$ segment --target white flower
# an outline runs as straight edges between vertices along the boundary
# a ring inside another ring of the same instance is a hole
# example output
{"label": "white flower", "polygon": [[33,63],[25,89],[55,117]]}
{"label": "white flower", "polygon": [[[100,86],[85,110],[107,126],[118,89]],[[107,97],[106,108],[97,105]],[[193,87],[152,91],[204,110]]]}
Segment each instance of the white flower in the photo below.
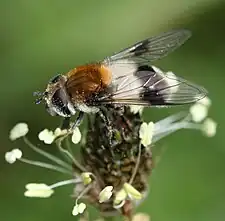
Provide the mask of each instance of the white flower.
{"label": "white flower", "polygon": [[208,113],[208,107],[198,102],[196,103],[190,107],[190,113],[192,117],[192,120],[197,123],[201,122],[203,120],[207,117]]}
{"label": "white flower", "polygon": [[206,136],[211,137],[215,136],[217,127],[217,123],[213,120],[210,118],[208,118],[203,122],[202,129],[203,132]]}
{"label": "white flower", "polygon": [[118,209],[119,209],[124,206],[125,202],[125,200],[118,201],[114,200],[113,207],[113,208]]}
{"label": "white flower", "polygon": [[125,200],[127,197],[127,193],[123,187],[122,189],[115,194],[114,204],[114,208],[119,208],[123,206],[123,202],[125,202]]}
{"label": "white flower", "polygon": [[85,173],[81,173],[81,175],[84,185],[90,184],[92,182],[92,178],[89,176],[93,173],[87,172],[83,172]]}
{"label": "white flower", "polygon": [[56,128],[54,132],[50,130],[46,129],[42,130],[38,135],[39,140],[43,141],[46,144],[52,144],[57,137],[62,136],[66,134],[67,134],[68,131],[65,129],[62,130],[61,128]]}
{"label": "white flower", "polygon": [[112,194],[113,186],[107,186],[100,192],[99,197],[99,202],[102,203],[107,201],[111,198]]}
{"label": "white flower", "polygon": [[73,207],[72,214],[73,216],[77,216],[78,214],[82,214],[86,208],[86,204],[82,203],[78,204],[75,204],[74,209]]}
{"label": "white flower", "polygon": [[123,188],[115,194],[115,199],[114,197],[113,206],[116,210],[117,209],[121,208],[124,204],[127,197],[130,196],[128,197],[132,200],[139,200],[143,198],[143,195],[130,184],[128,183],[124,183]]}
{"label": "white flower", "polygon": [[76,127],[73,132],[72,139],[72,141],[74,144],[78,144],[80,142],[81,138],[81,133],[78,127]]}
{"label": "white flower", "polygon": [[55,138],[55,136],[52,131],[48,130],[49,129],[45,129],[41,131],[38,135],[39,140],[43,141],[45,144],[52,144]]}
{"label": "white flower", "polygon": [[56,137],[65,135],[66,133],[67,135],[67,130],[65,129],[62,130],[61,128],[56,128],[54,132],[54,136]]}
{"label": "white flower", "polygon": [[31,197],[46,198],[50,197],[54,192],[54,190],[49,186],[45,184],[39,183],[29,183],[31,184],[27,184],[26,187],[27,190],[26,191],[24,194],[26,197]]}
{"label": "white flower", "polygon": [[19,123],[15,125],[10,132],[9,138],[11,139],[9,140],[13,140],[12,141],[24,136],[28,133],[29,129],[28,130],[28,125],[25,123]]}
{"label": "white flower", "polygon": [[127,193],[130,198],[132,199],[139,200],[143,198],[142,194],[137,190],[130,184],[129,183],[125,183],[124,185],[124,189]]}
{"label": "white flower", "polygon": [[5,153],[5,159],[8,163],[13,164],[16,160],[21,158],[22,156],[22,151],[19,149],[13,149],[12,151],[8,152]]}
{"label": "white flower", "polygon": [[211,105],[211,101],[208,97],[204,97],[204,98],[199,100],[198,103],[199,103],[207,107],[210,107]]}
{"label": "white flower", "polygon": [[151,220],[149,215],[144,213],[138,213],[134,215],[133,214],[132,221],[150,221]]}
{"label": "white flower", "polygon": [[153,122],[149,122],[148,125],[145,121],[140,127],[139,134],[139,138],[141,139],[141,143],[146,147],[150,145],[152,142],[153,132],[154,128],[154,124]]}
{"label": "white flower", "polygon": [[205,98],[201,99],[193,105],[190,108],[190,113],[193,121],[197,123],[201,122],[206,118],[208,114],[208,110],[211,105],[211,100],[207,97],[203,97]]}
{"label": "white flower", "polygon": [[130,105],[130,112],[134,114],[140,113],[138,114],[141,115],[143,111],[144,107],[139,105]]}

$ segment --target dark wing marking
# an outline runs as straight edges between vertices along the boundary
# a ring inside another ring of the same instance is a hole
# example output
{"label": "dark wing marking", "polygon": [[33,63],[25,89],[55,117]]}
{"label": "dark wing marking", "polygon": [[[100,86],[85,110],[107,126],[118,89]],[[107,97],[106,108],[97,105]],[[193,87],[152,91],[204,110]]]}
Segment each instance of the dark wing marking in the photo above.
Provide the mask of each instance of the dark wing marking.
{"label": "dark wing marking", "polygon": [[201,87],[176,76],[172,72],[164,73],[158,69],[154,67],[146,66],[141,66],[136,73],[128,75],[121,76],[115,79],[113,84],[108,90],[108,94],[103,95],[102,97],[98,97],[98,102],[102,103],[127,104],[136,104],[149,106],[154,105],[158,106],[165,105],[175,105],[191,103],[195,102],[205,97],[207,93],[205,89]]}
{"label": "dark wing marking", "polygon": [[151,105],[174,105],[190,103],[194,102],[202,98],[206,95],[206,90],[201,87],[176,76],[171,73],[163,73],[159,69],[143,64],[162,58],[179,47],[191,36],[191,31],[182,29],[180,30],[175,30],[161,34],[161,35],[144,40],[104,60],[103,63],[107,65],[112,71],[113,81],[111,87],[109,87],[108,94],[98,97],[99,102],[104,103],[132,104]]}
{"label": "dark wing marking", "polygon": [[168,54],[176,49],[182,45],[185,41],[191,37],[191,33],[189,30],[181,29],[179,30],[173,30],[169,32],[164,33],[158,36],[152,37],[137,43],[130,47],[129,47],[110,57],[105,59],[106,61],[111,62],[126,59],[128,59],[130,63],[134,62],[137,63],[150,62],[159,59],[168,55]]}

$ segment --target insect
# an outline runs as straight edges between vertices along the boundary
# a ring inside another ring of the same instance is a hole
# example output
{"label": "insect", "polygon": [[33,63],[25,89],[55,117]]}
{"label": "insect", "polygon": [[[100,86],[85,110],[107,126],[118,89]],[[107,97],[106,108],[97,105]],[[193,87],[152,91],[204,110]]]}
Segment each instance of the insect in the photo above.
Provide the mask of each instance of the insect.
{"label": "insect", "polygon": [[179,30],[173,30],[162,34],[158,36],[152,37],[137,43],[132,46],[104,59],[100,62],[92,63],[74,68],[65,74],[55,76],[50,80],[44,93],[43,92],[37,100],[38,103],[43,100],[45,102],[47,111],[52,115],[58,115],[67,119],[79,112],[75,125],[78,125],[82,120],[84,113],[95,113],[99,112],[108,105],[119,105],[123,106],[130,105],[157,106],[164,106],[185,104],[195,102],[204,97],[207,92],[203,87],[196,85],[177,76],[171,73],[164,73],[149,63],[167,55],[182,45],[186,40],[190,38],[191,34],[190,30],[181,29]]}

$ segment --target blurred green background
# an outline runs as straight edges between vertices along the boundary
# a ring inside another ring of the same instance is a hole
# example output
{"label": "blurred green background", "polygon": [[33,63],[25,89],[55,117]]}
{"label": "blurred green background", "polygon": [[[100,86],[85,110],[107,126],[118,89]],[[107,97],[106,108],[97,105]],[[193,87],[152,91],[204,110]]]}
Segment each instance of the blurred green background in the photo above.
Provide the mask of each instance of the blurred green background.
{"label": "blurred green background", "polygon": [[[159,163],[151,178],[151,192],[147,200],[139,207],[137,211],[149,212],[153,221],[225,221],[225,215],[225,125],[225,106],[224,102],[225,78],[225,0],[147,0],[81,1],[69,0],[63,1],[41,0],[22,0],[14,1],[0,0],[0,54],[1,78],[0,95],[1,113],[0,136],[1,140],[0,195],[0,220],[4,221],[77,220],[70,214],[74,203],[69,196],[72,191],[72,187],[59,188],[55,195],[49,199],[28,199],[23,196],[24,187],[27,182],[42,182],[50,184],[66,178],[60,174],[18,163],[11,165],[4,162],[4,153],[10,149],[20,147],[28,158],[39,159],[37,155],[32,152],[20,141],[12,143],[8,139],[9,130],[17,122],[24,121],[29,124],[30,130],[29,137],[33,142],[38,143],[37,134],[43,128],[55,128],[59,123],[61,119],[49,116],[42,105],[35,105],[32,93],[37,90],[43,90],[49,79],[57,73],[63,73],[80,64],[101,59],[119,50],[147,37],[175,28],[187,28],[193,31],[193,37],[185,45],[175,52],[157,63],[160,68],[173,71],[179,75],[206,87],[213,102],[210,114],[219,124],[216,137],[209,139],[204,137],[200,132],[192,131],[181,131],[161,141],[158,150],[166,147]],[[146,120],[157,120],[181,108],[170,109],[149,109],[145,111]],[[48,146],[42,145],[44,149],[55,151]],[[160,152],[155,148],[156,156]]]}

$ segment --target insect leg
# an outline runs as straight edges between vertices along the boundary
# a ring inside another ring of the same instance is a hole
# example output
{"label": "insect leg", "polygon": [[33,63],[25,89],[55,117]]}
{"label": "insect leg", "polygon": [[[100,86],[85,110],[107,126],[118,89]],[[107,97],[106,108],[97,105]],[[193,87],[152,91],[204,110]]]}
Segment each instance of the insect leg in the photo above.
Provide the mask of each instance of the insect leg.
{"label": "insect leg", "polygon": [[71,129],[73,130],[80,125],[84,117],[84,112],[80,111],[78,116],[73,125]]}
{"label": "insect leg", "polygon": [[99,115],[105,123],[106,125],[106,127],[108,131],[109,142],[110,146],[112,146],[113,130],[109,119],[108,118],[106,113],[101,109],[100,109],[98,113]]}

